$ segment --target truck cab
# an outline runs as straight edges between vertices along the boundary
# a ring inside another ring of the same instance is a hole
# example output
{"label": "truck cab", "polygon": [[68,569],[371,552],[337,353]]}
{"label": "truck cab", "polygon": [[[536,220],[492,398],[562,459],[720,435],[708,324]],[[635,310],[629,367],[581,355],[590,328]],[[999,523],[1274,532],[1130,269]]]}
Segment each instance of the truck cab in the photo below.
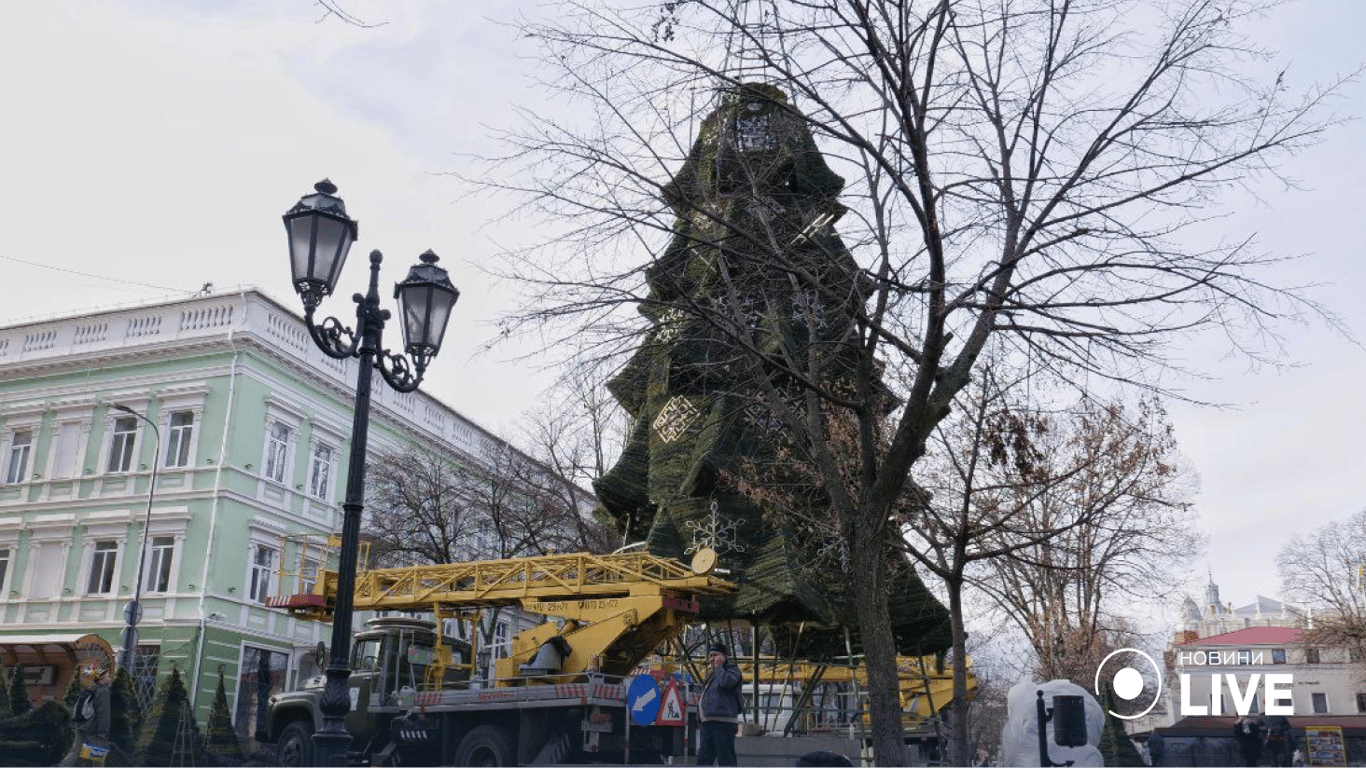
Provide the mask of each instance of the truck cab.
{"label": "truck cab", "polygon": [[[369,620],[366,629],[356,633],[352,646],[349,684],[352,706],[344,722],[353,740],[351,749],[369,755],[385,748],[392,720],[413,708],[418,692],[426,688],[457,683],[468,678],[468,672],[460,666],[468,659],[469,645],[446,636],[438,650],[436,626],[433,622],[406,617],[382,617]],[[320,674],[303,682],[298,689],[271,696],[266,727],[257,733],[257,740],[277,744],[277,757],[281,765],[296,766],[313,765],[312,734],[323,726],[319,704],[327,679]]]}

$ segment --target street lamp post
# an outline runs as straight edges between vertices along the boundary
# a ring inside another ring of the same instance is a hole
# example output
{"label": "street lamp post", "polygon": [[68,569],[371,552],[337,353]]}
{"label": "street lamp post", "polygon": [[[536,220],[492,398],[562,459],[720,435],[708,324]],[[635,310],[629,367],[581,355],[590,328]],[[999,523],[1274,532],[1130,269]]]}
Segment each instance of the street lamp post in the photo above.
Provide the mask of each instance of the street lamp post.
{"label": "street lamp post", "polygon": [[351,450],[349,459],[330,654],[326,670],[326,682],[320,703],[324,725],[313,737],[316,765],[344,767],[351,738],[343,724],[351,703],[348,688],[354,588],[357,566],[368,434],[372,368],[378,369],[385,381],[398,392],[410,392],[418,388],[428,364],[439,350],[449,316],[459,294],[431,251],[423,253],[404,281],[396,285],[394,295],[400,306],[406,356],[392,353],[382,346],[382,330],[391,313],[379,307],[378,277],[382,256],[378,250],[371,251],[368,293],[352,296],[357,305],[355,331],[333,317],[315,323],[314,312],[324,298],[332,294],[347,255],[359,232],[356,222],[348,217],[335,185],[325,179],[283,216],[288,235],[294,287],[304,304],[306,326],[317,347],[335,359],[358,358]]}
{"label": "street lamp post", "polygon": [[134,659],[137,637],[137,626],[142,616],[141,598],[151,516],[161,448],[161,439],[159,429],[155,423],[144,415],[122,404],[112,403],[113,408],[131,415],[141,420],[151,427],[155,436],[155,443],[147,502],[142,531],[137,576],[134,589],[134,598],[126,605],[124,613],[125,620],[118,666],[126,670],[131,676],[134,672]]}

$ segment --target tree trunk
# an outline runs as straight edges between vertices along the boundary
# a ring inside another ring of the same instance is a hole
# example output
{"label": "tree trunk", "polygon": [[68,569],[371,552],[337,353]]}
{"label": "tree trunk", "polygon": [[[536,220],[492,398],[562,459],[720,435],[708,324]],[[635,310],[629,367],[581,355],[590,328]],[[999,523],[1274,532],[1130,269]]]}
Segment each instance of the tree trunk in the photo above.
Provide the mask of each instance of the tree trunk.
{"label": "tree trunk", "polygon": [[966,634],[963,618],[962,591],[962,577],[955,579],[945,579],[948,590],[953,648],[953,697],[951,705],[951,732],[948,757],[950,765],[961,766],[970,765],[968,722]]}
{"label": "tree trunk", "polygon": [[854,546],[851,551],[856,561],[870,562],[871,568],[852,579],[860,633],[864,649],[868,684],[868,717],[873,741],[875,766],[903,766],[908,764],[902,729],[899,678],[896,662],[896,651],[888,610],[886,547],[881,525],[867,523],[868,515],[864,515],[864,523],[852,527]]}

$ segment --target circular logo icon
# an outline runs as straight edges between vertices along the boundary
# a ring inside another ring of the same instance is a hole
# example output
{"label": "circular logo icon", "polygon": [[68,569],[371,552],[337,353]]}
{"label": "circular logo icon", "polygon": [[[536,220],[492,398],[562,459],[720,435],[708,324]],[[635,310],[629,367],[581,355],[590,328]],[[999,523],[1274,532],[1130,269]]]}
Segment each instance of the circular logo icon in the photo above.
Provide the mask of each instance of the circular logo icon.
{"label": "circular logo icon", "polygon": [[[1131,702],[1134,708],[1142,706],[1144,700],[1151,697],[1145,708],[1135,714],[1122,714],[1109,709],[1110,714],[1122,719],[1131,720],[1142,717],[1152,710],[1160,698],[1162,687],[1162,669],[1149,654],[1134,648],[1120,648],[1108,654],[1097,667],[1093,684],[1093,693],[1102,700],[1102,681],[1106,681],[1118,701]],[[1149,669],[1157,682],[1152,684],[1145,674]]]}

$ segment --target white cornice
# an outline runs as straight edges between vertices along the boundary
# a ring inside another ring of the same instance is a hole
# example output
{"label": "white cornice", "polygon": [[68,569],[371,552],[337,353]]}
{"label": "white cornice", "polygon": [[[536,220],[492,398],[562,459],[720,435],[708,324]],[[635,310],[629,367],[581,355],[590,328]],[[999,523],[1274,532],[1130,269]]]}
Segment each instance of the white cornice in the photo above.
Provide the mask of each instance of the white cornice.
{"label": "white cornice", "polygon": [[[356,360],[337,361],[324,355],[312,342],[302,319],[291,309],[254,288],[233,293],[193,297],[0,327],[0,384],[21,382],[39,376],[52,376],[143,362],[183,362],[189,357],[222,356],[245,348],[280,366],[303,383],[323,389],[344,405],[353,397]],[[386,426],[411,439],[438,446],[482,464],[487,462],[487,446],[506,442],[424,391],[404,395],[384,386],[375,386],[372,398],[373,414]],[[162,397],[155,384],[166,381],[165,371],[134,375],[118,384],[118,389],[132,391],[145,382],[144,396]],[[216,361],[211,365],[175,373],[175,382],[187,381],[209,369],[222,370],[223,363]],[[324,417],[324,423],[333,428],[335,419]],[[79,390],[58,384],[69,393]]]}

